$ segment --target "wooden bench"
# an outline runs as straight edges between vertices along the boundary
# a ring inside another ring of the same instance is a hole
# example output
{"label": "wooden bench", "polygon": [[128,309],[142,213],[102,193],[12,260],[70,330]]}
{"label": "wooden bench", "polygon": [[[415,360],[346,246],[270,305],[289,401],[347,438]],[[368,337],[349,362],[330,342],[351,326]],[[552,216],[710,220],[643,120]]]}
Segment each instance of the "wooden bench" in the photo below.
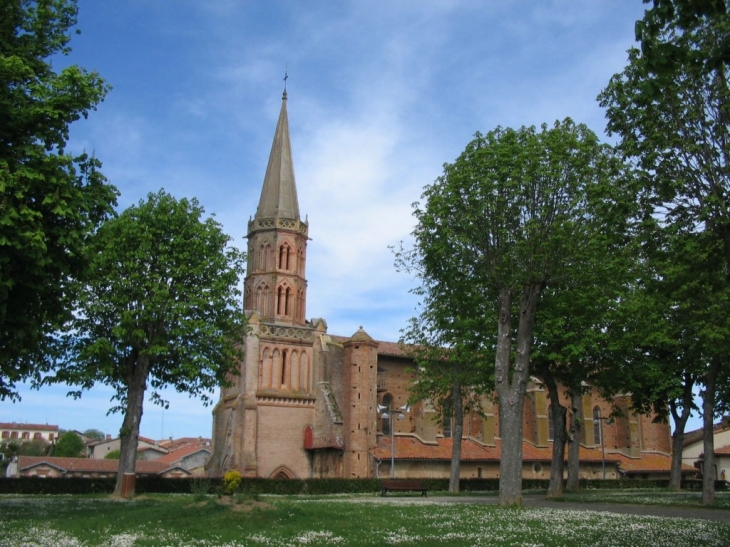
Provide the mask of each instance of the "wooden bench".
{"label": "wooden bench", "polygon": [[420,480],[382,480],[382,488],[381,497],[385,496],[388,491],[420,491],[422,497],[427,495],[427,489]]}

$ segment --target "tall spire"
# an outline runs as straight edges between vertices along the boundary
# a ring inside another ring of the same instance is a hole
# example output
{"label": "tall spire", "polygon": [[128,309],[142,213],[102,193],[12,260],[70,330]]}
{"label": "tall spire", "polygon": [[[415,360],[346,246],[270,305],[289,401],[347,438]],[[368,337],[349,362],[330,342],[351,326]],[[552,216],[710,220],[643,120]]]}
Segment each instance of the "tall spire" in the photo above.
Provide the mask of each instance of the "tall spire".
{"label": "tall spire", "polygon": [[287,94],[285,90],[282,97],[282,103],[259,203],[256,214],[256,218],[272,218],[276,217],[299,220],[299,210],[289,132],[287,110],[286,106]]}

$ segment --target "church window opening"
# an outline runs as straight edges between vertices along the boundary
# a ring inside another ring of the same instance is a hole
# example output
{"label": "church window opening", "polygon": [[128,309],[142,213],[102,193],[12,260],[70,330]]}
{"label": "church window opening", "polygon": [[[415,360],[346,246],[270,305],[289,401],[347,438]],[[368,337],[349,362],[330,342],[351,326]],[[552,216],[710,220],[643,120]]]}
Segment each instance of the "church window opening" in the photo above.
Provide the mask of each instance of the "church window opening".
{"label": "church window opening", "polygon": [[291,250],[289,246],[284,244],[279,247],[279,269],[290,270],[291,260]]}
{"label": "church window opening", "polygon": [[290,298],[291,290],[290,288],[286,288],[285,293],[285,312],[284,310],[285,315],[289,315],[290,313]]}
{"label": "church window opening", "polygon": [[284,309],[283,288],[279,287],[277,293],[277,314],[281,315],[284,313]]}
{"label": "church window opening", "polygon": [[383,406],[387,407],[388,410],[385,413],[381,415],[382,425],[382,431],[383,435],[390,435],[392,423],[391,422],[391,414],[393,399],[390,394],[386,394],[383,398]]}
{"label": "church window opening", "polygon": [[603,444],[602,435],[601,413],[600,409],[597,405],[593,410],[593,421],[595,445],[599,445]]}
{"label": "church window opening", "polygon": [[282,355],[282,360],[281,381],[281,385],[284,386],[286,385],[287,367],[287,358],[288,354],[287,350],[283,350]]}

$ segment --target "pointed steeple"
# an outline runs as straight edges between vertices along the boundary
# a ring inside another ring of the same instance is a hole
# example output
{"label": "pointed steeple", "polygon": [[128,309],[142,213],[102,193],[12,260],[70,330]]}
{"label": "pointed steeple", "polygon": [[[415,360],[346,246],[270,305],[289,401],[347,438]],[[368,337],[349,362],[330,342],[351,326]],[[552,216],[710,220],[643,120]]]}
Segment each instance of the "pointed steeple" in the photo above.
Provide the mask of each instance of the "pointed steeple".
{"label": "pointed steeple", "polygon": [[259,203],[255,218],[276,218],[274,217],[299,220],[299,210],[289,132],[286,103],[287,99],[287,94],[285,90],[282,97],[282,103]]}

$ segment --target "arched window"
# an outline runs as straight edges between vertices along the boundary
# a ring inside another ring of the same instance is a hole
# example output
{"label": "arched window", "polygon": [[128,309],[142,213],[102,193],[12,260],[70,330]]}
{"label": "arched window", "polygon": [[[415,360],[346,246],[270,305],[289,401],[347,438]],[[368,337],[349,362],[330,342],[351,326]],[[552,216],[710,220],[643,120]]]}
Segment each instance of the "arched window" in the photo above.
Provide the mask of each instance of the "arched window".
{"label": "arched window", "polygon": [[279,269],[283,269],[284,267],[285,245],[281,245],[279,251],[279,262],[278,267]]}
{"label": "arched window", "polygon": [[283,314],[284,306],[283,292],[283,288],[281,286],[278,288],[277,295],[277,314],[281,315]]}
{"label": "arched window", "polygon": [[288,351],[283,349],[282,354],[282,358],[281,381],[281,385],[282,387],[287,385],[287,363]]}
{"label": "arched window", "polygon": [[596,405],[593,410],[593,421],[595,445],[599,445],[603,444],[602,434],[601,413],[600,408]]}
{"label": "arched window", "polygon": [[259,251],[258,262],[255,269],[260,271],[266,269],[266,249],[264,245],[262,244],[259,249]]}
{"label": "arched window", "polygon": [[285,297],[284,314],[286,315],[290,315],[290,301],[291,289],[287,287],[285,291]]}
{"label": "arched window", "polygon": [[[387,411],[381,415],[382,423],[382,431],[383,435],[391,435],[392,415],[391,417],[392,412]],[[383,398],[383,406],[387,407],[388,409],[392,410],[393,397],[389,394],[385,394]]]}

